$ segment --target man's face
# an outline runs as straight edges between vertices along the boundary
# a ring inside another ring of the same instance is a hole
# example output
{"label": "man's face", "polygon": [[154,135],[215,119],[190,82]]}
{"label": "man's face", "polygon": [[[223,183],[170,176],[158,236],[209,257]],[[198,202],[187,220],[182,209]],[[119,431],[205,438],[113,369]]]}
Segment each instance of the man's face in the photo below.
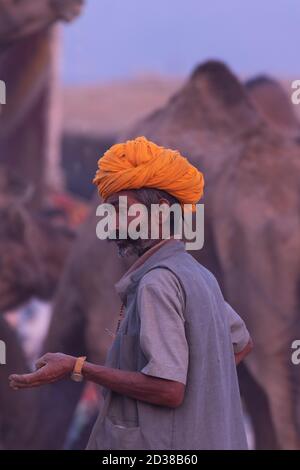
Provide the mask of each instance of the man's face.
{"label": "man's face", "polygon": [[[125,190],[113,194],[107,198],[106,203],[110,204],[115,207],[116,215],[116,224],[115,228],[116,236],[114,240],[108,238],[109,241],[114,241],[118,247],[119,255],[123,257],[135,254],[139,256],[150,246],[153,244],[153,241],[146,239],[132,239],[127,231],[130,224],[136,217],[136,215],[130,215],[129,212],[130,207],[135,204],[141,204],[134,195],[134,192]],[[120,238],[120,230],[126,231],[126,238]],[[126,197],[126,206],[121,205],[119,201],[124,201],[124,197]]]}

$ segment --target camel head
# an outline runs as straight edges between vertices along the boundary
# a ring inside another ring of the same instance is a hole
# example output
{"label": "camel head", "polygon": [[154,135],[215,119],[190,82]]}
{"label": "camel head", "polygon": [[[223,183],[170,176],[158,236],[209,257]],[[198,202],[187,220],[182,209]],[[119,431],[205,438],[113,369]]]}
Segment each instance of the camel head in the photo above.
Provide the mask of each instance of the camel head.
{"label": "camel head", "polygon": [[271,125],[275,130],[292,137],[300,137],[300,123],[294,111],[291,100],[281,84],[277,81],[267,76],[261,75],[246,81],[245,85],[251,99],[258,110],[262,115]]}

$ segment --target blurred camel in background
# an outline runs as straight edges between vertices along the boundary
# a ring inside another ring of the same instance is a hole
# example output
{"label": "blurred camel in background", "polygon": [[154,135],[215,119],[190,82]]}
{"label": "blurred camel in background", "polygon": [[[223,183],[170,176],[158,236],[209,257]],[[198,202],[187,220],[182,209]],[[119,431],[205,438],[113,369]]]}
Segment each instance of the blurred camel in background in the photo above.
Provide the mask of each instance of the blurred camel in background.
{"label": "blurred camel in background", "polygon": [[[0,179],[6,181],[13,179],[16,173],[24,184],[33,188],[30,206],[41,208],[50,189],[62,189],[62,176],[60,168],[60,138],[58,80],[59,37],[56,24],[58,20],[71,21],[81,12],[82,0],[8,0],[0,0],[0,79],[4,81],[6,86],[6,104],[0,108]],[[1,187],[0,203],[1,209],[0,263],[2,276],[0,284],[1,298],[0,312],[18,306],[35,295],[49,298],[54,290],[71,241],[70,234],[63,234],[42,220],[38,221],[31,219],[26,209],[12,203],[5,190]],[[35,392],[18,397],[10,393],[7,386],[7,377],[14,369],[29,370],[15,332],[9,326],[4,319],[0,316],[0,335],[9,344],[7,365],[1,367],[0,392],[1,411],[0,424],[0,445],[6,448],[30,448],[33,442],[31,432],[37,428],[34,424],[36,396]],[[16,187],[14,196],[17,196],[20,189]]]}
{"label": "blurred camel in background", "polygon": [[0,0],[0,79],[6,83],[6,104],[1,107],[0,120],[0,164],[8,174],[17,170],[26,182],[32,185],[34,192],[31,202],[32,206],[39,207],[44,201],[45,195],[49,189],[62,190],[63,186],[62,174],[60,164],[60,147],[61,133],[60,110],[59,79],[60,38],[57,24],[58,20],[71,21],[81,12],[82,0],[21,0],[17,2],[13,0]]}
{"label": "blurred camel in background", "polygon": [[286,92],[281,84],[277,81],[267,76],[258,76],[244,82],[250,96],[259,112],[261,112],[264,118],[273,126],[275,130],[283,132],[291,137],[300,137],[300,124],[291,103],[291,99]]}
{"label": "blurred camel in background", "polygon": [[0,0],[0,47],[8,46],[17,41],[31,35],[45,30],[59,20],[70,22],[80,14],[84,0],[39,0],[38,2],[35,0]]}

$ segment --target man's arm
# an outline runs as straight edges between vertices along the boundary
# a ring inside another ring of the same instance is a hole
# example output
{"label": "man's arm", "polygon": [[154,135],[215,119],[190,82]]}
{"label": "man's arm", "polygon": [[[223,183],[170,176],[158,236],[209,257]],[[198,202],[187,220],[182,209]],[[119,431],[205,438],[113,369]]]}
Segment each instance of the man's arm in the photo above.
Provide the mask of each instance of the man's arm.
{"label": "man's arm", "polygon": [[[82,370],[84,377],[116,392],[135,399],[159,405],[173,407],[179,406],[183,400],[188,366],[188,348],[184,328],[184,321],[182,317],[182,302],[177,281],[174,275],[165,269],[157,269],[155,273],[145,275],[138,292],[138,306],[141,324],[140,333],[140,345],[147,362],[141,371],[132,372],[85,363]],[[76,358],[57,353],[46,355],[38,361],[37,366],[39,370],[32,374],[11,376],[11,388],[26,388],[50,383],[70,375],[73,370]]]}
{"label": "man's arm", "polygon": [[253,347],[253,343],[249,333],[243,320],[229,304],[225,302],[226,309],[226,313],[228,316],[228,318],[230,329],[234,352],[236,365],[237,365],[252,351]]}
{"label": "man's arm", "polygon": [[[174,381],[148,376],[139,372],[132,372],[96,365],[86,362],[83,367],[82,374],[86,379],[108,388],[116,392],[138,400],[158,405],[174,408],[180,405],[183,399],[185,386],[181,383]],[[17,375],[11,375],[9,379],[11,387],[16,390],[36,387],[58,381],[71,375],[76,361],[75,357],[59,353],[48,353],[36,362],[37,371],[29,374]]]}
{"label": "man's arm", "polygon": [[87,379],[106,387],[116,392],[130,397],[134,399],[147,402],[152,404],[165,406],[174,408],[180,405],[183,400],[185,387],[184,384],[171,380],[163,379],[146,375],[140,372],[132,372],[100,366],[88,363],[85,363],[83,367],[83,374]]}

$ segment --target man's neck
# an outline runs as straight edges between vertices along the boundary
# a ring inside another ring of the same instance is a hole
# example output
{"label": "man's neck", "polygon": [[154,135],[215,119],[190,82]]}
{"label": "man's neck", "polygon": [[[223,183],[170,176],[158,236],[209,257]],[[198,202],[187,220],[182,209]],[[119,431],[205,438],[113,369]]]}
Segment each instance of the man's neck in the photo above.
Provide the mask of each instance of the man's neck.
{"label": "man's neck", "polygon": [[127,274],[131,273],[133,271],[143,264],[150,256],[157,251],[160,247],[174,238],[172,235],[170,238],[166,239],[150,240],[153,242],[151,247],[150,245],[138,258],[129,269],[126,273]]}
{"label": "man's neck", "polygon": [[157,245],[161,243],[164,240],[160,239],[156,239],[158,240],[145,240],[145,243],[140,252],[138,256],[139,258],[145,254],[145,253],[153,248]]}

